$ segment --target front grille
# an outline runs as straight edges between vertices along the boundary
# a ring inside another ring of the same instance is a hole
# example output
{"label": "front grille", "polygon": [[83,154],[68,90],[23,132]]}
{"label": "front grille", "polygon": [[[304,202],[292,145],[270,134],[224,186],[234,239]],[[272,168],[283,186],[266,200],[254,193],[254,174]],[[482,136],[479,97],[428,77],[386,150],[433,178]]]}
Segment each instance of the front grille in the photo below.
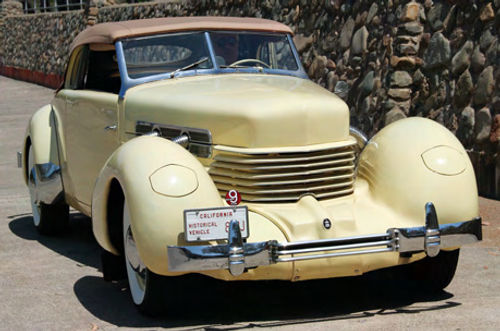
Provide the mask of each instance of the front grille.
{"label": "front grille", "polygon": [[242,196],[242,200],[250,202],[291,202],[299,200],[303,195],[312,195],[319,199],[324,199],[351,194],[353,190],[355,158],[354,142],[349,141],[342,145],[309,152],[285,152],[260,154],[252,153],[245,153],[244,149],[240,149],[236,152],[230,151],[218,151],[208,171],[222,196],[232,189],[237,190]]}

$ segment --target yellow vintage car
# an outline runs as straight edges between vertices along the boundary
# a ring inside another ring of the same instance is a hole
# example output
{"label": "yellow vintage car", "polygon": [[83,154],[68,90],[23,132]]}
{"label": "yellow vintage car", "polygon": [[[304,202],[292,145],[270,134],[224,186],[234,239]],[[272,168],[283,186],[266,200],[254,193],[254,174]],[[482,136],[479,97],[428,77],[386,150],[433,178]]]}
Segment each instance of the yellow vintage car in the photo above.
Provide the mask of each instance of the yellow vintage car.
{"label": "yellow vintage car", "polygon": [[389,125],[369,140],[349,124],[349,109],[341,99],[308,79],[293,43],[291,28],[273,21],[253,18],[192,17],[184,18],[165,18],[98,24],[81,32],[73,42],[64,82],[51,103],[38,110],[29,122],[24,143],[23,171],[31,196],[34,224],[41,234],[59,234],[68,222],[69,206],[91,217],[94,235],[103,250],[102,258],[104,278],[108,280],[127,274],[132,299],[141,311],[152,313],[176,299],[163,290],[184,274],[195,273],[227,281],[252,280],[285,280],[294,281],[359,275],[373,270],[405,264],[412,269],[415,277],[426,289],[441,289],[447,286],[455,274],[460,246],[481,240],[481,222],[478,216],[478,197],[474,172],[464,148],[451,132],[429,119],[408,118]]}

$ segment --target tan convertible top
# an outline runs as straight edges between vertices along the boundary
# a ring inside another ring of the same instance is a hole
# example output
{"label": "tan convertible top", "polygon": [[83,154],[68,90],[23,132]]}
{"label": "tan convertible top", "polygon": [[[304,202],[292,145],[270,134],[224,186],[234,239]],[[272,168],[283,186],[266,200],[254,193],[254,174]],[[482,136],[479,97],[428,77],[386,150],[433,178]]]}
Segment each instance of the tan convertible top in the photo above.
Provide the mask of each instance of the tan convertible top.
{"label": "tan convertible top", "polygon": [[269,20],[256,18],[222,17],[203,17],[177,17],[159,18],[136,20],[97,24],[92,27],[86,29],[76,37],[71,46],[71,50],[78,46],[91,43],[104,44],[113,44],[116,40],[131,37],[172,32],[200,30],[234,30],[253,31],[270,32],[293,33],[289,27],[281,23]]}

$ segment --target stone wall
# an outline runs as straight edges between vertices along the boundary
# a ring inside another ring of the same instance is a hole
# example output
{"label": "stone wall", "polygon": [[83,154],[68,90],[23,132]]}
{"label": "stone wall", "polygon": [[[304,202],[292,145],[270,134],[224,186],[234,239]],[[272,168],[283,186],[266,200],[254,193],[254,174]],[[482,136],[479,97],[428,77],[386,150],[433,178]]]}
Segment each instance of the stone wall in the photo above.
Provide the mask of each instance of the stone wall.
{"label": "stone wall", "polygon": [[81,9],[77,11],[63,12],[44,14],[35,14],[16,16],[9,16],[4,18],[3,65],[12,67],[21,68],[48,74],[63,75],[68,56],[69,46],[76,35],[86,27],[86,20]]}
{"label": "stone wall", "polygon": [[[4,45],[4,35],[2,27],[3,26],[5,17],[9,16],[20,15],[23,13],[22,6],[23,5],[19,2],[15,1],[4,1],[0,3],[0,45]],[[2,63],[2,60],[4,51],[4,47],[0,47],[0,63]]]}
{"label": "stone wall", "polygon": [[500,0],[323,0],[184,0],[108,6],[111,1],[91,1],[91,8],[84,14],[80,12],[10,17],[4,19],[3,31],[6,39],[3,65],[62,74],[70,40],[87,24],[154,17],[198,15],[245,16],[269,18],[288,24],[295,32],[295,42],[310,78],[332,91],[343,91],[350,107],[352,124],[372,135],[389,123],[408,116],[424,116],[440,122],[457,135],[469,152],[475,166],[481,194],[500,197],[500,65],[498,32],[500,28]]}

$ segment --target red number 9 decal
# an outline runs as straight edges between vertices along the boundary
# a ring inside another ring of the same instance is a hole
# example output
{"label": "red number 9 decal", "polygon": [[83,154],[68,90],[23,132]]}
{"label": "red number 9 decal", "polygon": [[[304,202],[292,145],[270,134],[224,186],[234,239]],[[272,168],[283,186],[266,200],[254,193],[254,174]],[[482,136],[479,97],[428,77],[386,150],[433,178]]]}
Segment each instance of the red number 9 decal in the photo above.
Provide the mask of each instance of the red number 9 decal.
{"label": "red number 9 decal", "polygon": [[228,191],[225,198],[226,198],[226,202],[230,205],[238,205],[241,201],[241,196],[239,192],[233,189],[233,190]]}

